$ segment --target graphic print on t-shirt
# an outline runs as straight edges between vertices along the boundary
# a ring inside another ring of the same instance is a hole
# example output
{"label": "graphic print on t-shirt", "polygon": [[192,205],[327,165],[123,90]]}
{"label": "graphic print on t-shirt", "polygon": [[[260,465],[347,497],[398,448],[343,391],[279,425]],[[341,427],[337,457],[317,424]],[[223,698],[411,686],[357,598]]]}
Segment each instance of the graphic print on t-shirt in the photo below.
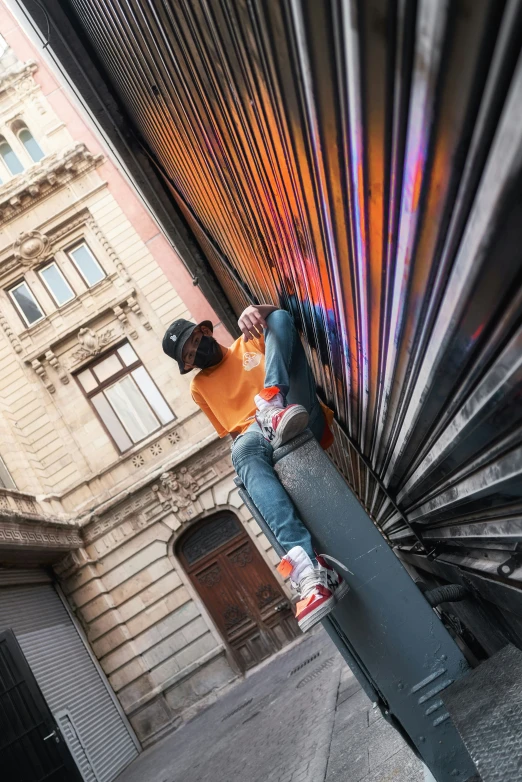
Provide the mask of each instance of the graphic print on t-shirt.
{"label": "graphic print on t-shirt", "polygon": [[250,371],[259,365],[263,357],[260,354],[251,352],[246,352],[243,357],[243,366],[246,371]]}
{"label": "graphic print on t-shirt", "polygon": [[241,336],[227,350],[221,362],[215,366],[201,371],[192,379],[191,388],[193,398],[214,426],[220,437],[225,437],[229,432],[242,433],[251,425],[256,412],[255,397],[264,387],[265,373],[265,347],[263,338],[253,338],[246,343]]}

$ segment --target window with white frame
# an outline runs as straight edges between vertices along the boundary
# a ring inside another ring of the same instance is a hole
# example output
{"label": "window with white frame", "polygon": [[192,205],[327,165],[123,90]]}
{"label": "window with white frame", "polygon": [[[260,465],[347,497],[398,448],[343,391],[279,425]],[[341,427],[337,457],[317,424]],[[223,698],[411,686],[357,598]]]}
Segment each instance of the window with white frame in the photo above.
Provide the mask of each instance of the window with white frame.
{"label": "window with white frame", "polygon": [[82,243],[66,252],[71,259],[88,287],[92,287],[105,278],[106,274],[96,259],[86,243]]}
{"label": "window with white frame", "polygon": [[39,162],[45,155],[38,143],[28,128],[24,124],[18,132],[18,138],[21,143],[31,158],[35,162]]}
{"label": "window with white frame", "polygon": [[24,121],[20,119],[16,119],[9,127],[9,132],[11,133],[14,144],[9,139],[9,135],[0,135],[0,170],[3,174],[0,183],[4,180],[17,175],[23,172],[27,164],[31,162],[37,163],[45,157],[45,153]]}
{"label": "window with white frame", "polygon": [[122,453],[163,426],[175,420],[175,416],[138,357],[131,345],[126,342],[93,363],[76,375],[77,380],[110,435]]}
{"label": "window with white frame", "polygon": [[56,304],[59,307],[75,298],[75,294],[62,272],[55,261],[37,271]]}
{"label": "window with white frame", "polygon": [[[86,243],[82,242],[65,251],[60,251],[57,258],[35,270],[38,280],[31,279],[31,284],[36,283],[35,290],[41,282],[58,309],[76,298],[79,292],[73,289],[75,277],[73,270],[75,270],[87,288],[92,288],[108,276]],[[17,311],[27,326],[31,326],[46,316],[36,297],[27,281],[23,280],[7,291]],[[76,286],[81,285],[80,280],[76,279]]]}
{"label": "window with white frame", "polygon": [[24,167],[9,143],[3,136],[0,136],[0,158],[3,162],[9,174],[14,176],[24,171]]}
{"label": "window with white frame", "polygon": [[2,458],[0,456],[0,488],[17,488]]}
{"label": "window with white frame", "polygon": [[45,315],[37,300],[26,282],[24,281],[10,288],[8,293],[16,309],[27,326],[31,326],[45,317]]}

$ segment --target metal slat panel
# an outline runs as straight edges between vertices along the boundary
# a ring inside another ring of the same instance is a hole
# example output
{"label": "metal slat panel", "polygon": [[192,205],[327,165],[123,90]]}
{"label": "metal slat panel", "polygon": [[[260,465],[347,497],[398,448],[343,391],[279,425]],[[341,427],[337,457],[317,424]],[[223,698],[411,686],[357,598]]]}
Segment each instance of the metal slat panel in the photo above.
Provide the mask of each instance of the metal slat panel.
{"label": "metal slat panel", "polygon": [[[311,364],[326,400],[335,408],[344,436],[334,458],[365,508],[390,540],[406,545],[424,536],[473,568],[461,545],[472,528],[473,547],[495,548],[501,539],[513,551],[522,541],[521,262],[522,208],[519,196],[522,173],[522,3],[518,0],[393,1],[237,0],[127,0],[63,0],[69,16],[92,45],[127,118],[162,172],[174,197],[238,313],[251,295],[289,308],[302,330]],[[521,580],[517,568],[509,580]]]}
{"label": "metal slat panel", "polygon": [[137,749],[97,670],[60,599],[51,585],[11,587],[0,589],[0,627],[8,627],[13,630],[52,712],[56,715],[66,710],[77,734],[77,739],[71,736],[71,750],[76,746],[81,750],[76,760],[86,775],[86,750],[98,782],[110,782],[137,754]]}
{"label": "metal slat panel", "polygon": [[80,740],[71,716],[68,712],[62,711],[56,715],[60,729],[70,750],[74,757],[82,775],[84,782],[96,782],[96,777],[87,753]]}
{"label": "metal slat panel", "polygon": [[0,587],[4,586],[24,584],[48,583],[52,583],[52,578],[47,571],[37,568],[14,568],[0,567]]}

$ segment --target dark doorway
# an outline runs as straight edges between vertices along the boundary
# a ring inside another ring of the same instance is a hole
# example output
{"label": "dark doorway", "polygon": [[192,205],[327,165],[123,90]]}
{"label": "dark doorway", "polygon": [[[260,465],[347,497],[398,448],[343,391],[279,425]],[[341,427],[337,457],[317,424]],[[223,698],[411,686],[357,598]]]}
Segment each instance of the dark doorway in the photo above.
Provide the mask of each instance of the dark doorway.
{"label": "dark doorway", "polygon": [[78,769],[57,726],[13,632],[9,630],[0,632],[0,765],[2,778],[15,782],[83,782]]}
{"label": "dark doorway", "polygon": [[274,653],[300,633],[288,601],[274,576],[237,518],[231,512],[222,512],[202,521],[186,533],[178,544],[179,556],[196,589],[234,655],[241,669],[246,670]]}

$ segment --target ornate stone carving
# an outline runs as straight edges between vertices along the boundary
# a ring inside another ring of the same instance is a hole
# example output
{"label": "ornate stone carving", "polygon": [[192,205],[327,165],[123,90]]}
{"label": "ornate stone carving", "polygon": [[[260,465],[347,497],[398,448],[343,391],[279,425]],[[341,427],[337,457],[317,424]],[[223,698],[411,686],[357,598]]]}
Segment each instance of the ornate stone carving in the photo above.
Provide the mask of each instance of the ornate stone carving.
{"label": "ornate stone carving", "polygon": [[20,84],[24,84],[23,90],[25,92],[29,89],[24,85],[28,84],[30,88],[37,85],[31,77],[38,70],[38,63],[34,60],[29,60],[24,63],[17,61],[6,70],[0,74],[0,94],[10,88],[15,88]]}
{"label": "ornate stone carving", "polygon": [[167,439],[171,445],[174,445],[180,442],[181,438],[180,432],[174,431],[172,432],[171,432],[167,435]]}
{"label": "ornate stone carving", "polygon": [[181,467],[177,474],[177,479],[183,488],[192,499],[196,499],[197,493],[199,489],[199,485],[197,480],[191,474],[186,467]]}
{"label": "ornate stone carving", "polygon": [[146,319],[135,297],[132,296],[127,299],[127,305],[141,320],[145,329],[150,331],[152,328],[150,322]]}
{"label": "ornate stone carving", "polygon": [[0,529],[0,545],[31,546],[39,544],[49,548],[56,548],[71,549],[81,547],[82,543],[78,530],[45,527],[31,523],[25,524],[22,522],[9,521],[3,520]]}
{"label": "ornate stone carving", "polygon": [[130,281],[131,277],[121,260],[119,258],[102,231],[92,216],[90,216],[86,222],[107,254],[115,265],[119,273],[126,281]]}
{"label": "ornate stone carving", "polygon": [[80,361],[91,356],[97,355],[106,345],[110,343],[113,337],[113,329],[111,328],[99,333],[95,332],[89,328],[81,328],[78,333],[77,340],[81,347],[72,354],[77,361]]}
{"label": "ornate stone carving", "polygon": [[57,373],[60,380],[63,384],[68,384],[70,380],[69,376],[64,368],[59,361],[57,357],[52,350],[48,350],[45,354],[45,358],[51,366]]}
{"label": "ornate stone carving", "polygon": [[17,337],[12,330],[7,320],[1,311],[0,314],[0,324],[2,328],[6,334],[12,345],[15,351],[19,354],[23,352],[22,346]]}
{"label": "ornate stone carving", "polygon": [[[155,495],[148,491],[119,507],[116,511],[111,512],[102,518],[94,516],[91,521],[81,532],[86,543],[90,543],[113,529],[130,516],[134,516],[139,510],[152,503],[156,506],[155,500]],[[139,527],[140,519],[135,520]]]}
{"label": "ornate stone carving", "polygon": [[44,259],[51,253],[51,246],[49,238],[44,234],[39,231],[33,231],[29,232],[22,232],[14,244],[14,259],[25,266],[31,266]]}
{"label": "ornate stone carving", "polygon": [[41,362],[37,359],[31,360],[31,365],[34,370],[43,383],[46,388],[51,394],[55,392],[55,388],[54,384],[50,381],[48,377],[45,369]]}
{"label": "ornate stone carving", "polygon": [[7,511],[9,515],[13,515],[13,513],[26,515],[40,516],[41,512],[31,495],[22,495],[17,492],[5,489],[0,489],[0,510]]}
{"label": "ornate stone carving", "polygon": [[80,142],[62,151],[48,155],[41,161],[15,177],[0,188],[0,225],[16,217],[24,211],[33,208],[36,202],[48,195],[77,177],[96,167],[103,162],[103,154],[92,155],[87,149],[85,144]]}
{"label": "ornate stone carving", "polygon": [[211,467],[213,468],[223,460],[227,461],[229,468],[227,471],[233,472],[233,468],[230,459],[230,443],[227,438],[223,438],[206,448],[202,455],[191,463],[191,469],[198,474],[204,472]]}
{"label": "ornate stone carving", "polygon": [[31,97],[31,101],[34,106],[40,115],[44,116],[47,112],[45,105],[42,100],[39,99],[37,95],[33,94]]}
{"label": "ornate stone carving", "polygon": [[124,332],[128,332],[132,339],[138,339],[138,334],[136,330],[132,328],[127,315],[124,311],[120,305],[116,305],[112,308],[116,317],[120,323]]}
{"label": "ornate stone carving", "polygon": [[70,578],[74,574],[83,567],[94,562],[83,548],[79,548],[71,551],[62,559],[52,567],[60,579]]}
{"label": "ornate stone carving", "polygon": [[166,472],[161,475],[159,484],[155,484],[152,488],[165,509],[170,508],[175,512],[186,508],[196,501],[197,496],[194,490],[198,490],[198,484],[187,471],[183,477],[183,483],[179,480],[179,475],[173,472]]}

